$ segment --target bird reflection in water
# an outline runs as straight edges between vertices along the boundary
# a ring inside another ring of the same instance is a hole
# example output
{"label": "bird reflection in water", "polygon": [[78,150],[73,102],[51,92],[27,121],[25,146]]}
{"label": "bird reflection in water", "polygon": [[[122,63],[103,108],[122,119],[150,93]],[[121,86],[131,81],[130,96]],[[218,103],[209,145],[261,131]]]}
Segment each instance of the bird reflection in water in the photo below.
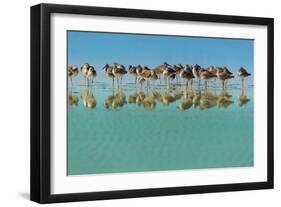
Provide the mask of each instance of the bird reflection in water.
{"label": "bird reflection in water", "polygon": [[[157,103],[159,103],[165,107],[167,107],[172,104],[175,105],[178,110],[182,112],[188,110],[192,108],[202,111],[216,107],[223,109],[226,109],[234,103],[231,96],[227,90],[222,88],[218,94],[212,90],[206,89],[198,89],[194,90],[191,88],[163,89],[158,90],[154,89],[140,90],[137,89],[127,96],[126,95],[124,89],[118,88],[120,89],[112,89],[112,94],[106,97],[104,101],[104,107],[107,109],[117,109],[121,108],[127,104],[134,104],[141,107],[145,109],[153,110],[157,108]],[[88,108],[92,109],[96,107],[96,100],[93,94],[91,87],[88,87],[81,91],[80,96],[84,106]],[[240,106],[244,106],[251,100],[247,97],[245,89],[242,88],[239,96],[237,96],[237,104]],[[68,97],[68,105],[72,107],[77,107],[79,101],[78,96],[74,94],[70,91]]]}
{"label": "bird reflection in water", "polygon": [[176,96],[172,93],[168,91],[166,91],[161,94],[161,98],[160,100],[163,105],[167,106],[172,103],[176,101],[177,100]]}
{"label": "bird reflection in water", "polygon": [[246,94],[246,90],[243,88],[241,88],[241,90],[240,94],[237,98],[238,105],[241,107],[246,105],[251,99],[248,98]]}
{"label": "bird reflection in water", "polygon": [[87,87],[87,88],[82,91],[81,90],[80,96],[85,107],[90,109],[94,109],[96,106],[96,100],[94,96],[91,88],[89,87]]}
{"label": "bird reflection in water", "polygon": [[178,108],[180,111],[184,111],[192,107],[193,103],[192,104],[193,97],[192,92],[187,90],[184,90],[183,93],[183,98],[178,107]]}
{"label": "bird reflection in water", "polygon": [[205,90],[200,92],[200,98],[198,103],[198,107],[200,110],[204,110],[212,108],[216,106],[217,104],[217,96],[214,95],[211,91]]}
{"label": "bird reflection in water", "polygon": [[142,91],[135,91],[130,95],[128,96],[128,100],[129,104],[137,104],[139,106],[143,106],[144,108],[152,110],[155,109],[156,105],[156,100],[158,96],[158,92],[154,91],[150,91],[146,93],[145,93]]}
{"label": "bird reflection in water", "polygon": [[222,89],[221,93],[218,96],[217,100],[217,104],[218,108],[228,108],[231,104],[235,103],[231,100],[232,96],[233,95],[230,95],[226,89]]}
{"label": "bird reflection in water", "polygon": [[124,93],[121,89],[119,91],[119,89],[115,91],[113,88],[112,93],[113,94],[109,96],[105,99],[104,103],[104,107],[107,109],[117,109],[122,107],[127,103],[125,94]]}
{"label": "bird reflection in water", "polygon": [[232,96],[228,94],[226,90],[222,90],[220,94],[218,95],[209,90],[184,90],[183,93],[183,97],[180,102],[178,106],[179,111],[184,111],[191,108],[197,108],[202,111],[208,109],[215,107],[222,108],[226,108],[232,104],[233,102],[231,99]]}
{"label": "bird reflection in water", "polygon": [[77,95],[75,95],[70,91],[68,95],[68,105],[74,108],[78,106],[79,99]]}

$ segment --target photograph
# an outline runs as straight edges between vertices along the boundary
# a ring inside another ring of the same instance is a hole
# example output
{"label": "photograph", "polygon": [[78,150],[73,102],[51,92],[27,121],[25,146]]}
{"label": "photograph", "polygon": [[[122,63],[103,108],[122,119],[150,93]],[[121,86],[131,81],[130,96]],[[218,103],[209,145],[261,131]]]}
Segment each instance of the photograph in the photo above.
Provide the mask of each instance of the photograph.
{"label": "photograph", "polygon": [[221,168],[248,168],[254,166],[254,81],[255,77],[254,58],[254,39],[196,36],[187,36],[89,31],[67,30],[66,34],[67,46],[67,63],[66,68],[61,68],[67,75],[67,90],[65,95],[67,102],[67,176],[122,173],[142,173],[160,171],[199,170]]}
{"label": "photograph", "polygon": [[225,13],[219,14],[182,12],[125,8],[56,4],[39,4],[31,7],[31,138],[30,200],[40,203],[51,203],[161,196],[269,189],[274,189],[274,108],[273,104],[274,88],[274,18],[249,16],[237,16]]}

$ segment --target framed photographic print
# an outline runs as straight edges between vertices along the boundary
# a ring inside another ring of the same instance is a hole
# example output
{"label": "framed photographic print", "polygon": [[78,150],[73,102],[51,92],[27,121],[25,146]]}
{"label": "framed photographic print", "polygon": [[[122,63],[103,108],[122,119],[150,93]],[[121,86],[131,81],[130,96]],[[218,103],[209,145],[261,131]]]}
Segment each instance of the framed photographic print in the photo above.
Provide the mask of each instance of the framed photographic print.
{"label": "framed photographic print", "polygon": [[273,189],[273,19],[269,18],[235,16],[110,8],[46,4],[31,6],[31,200],[42,203],[94,200],[154,196],[262,189]]}

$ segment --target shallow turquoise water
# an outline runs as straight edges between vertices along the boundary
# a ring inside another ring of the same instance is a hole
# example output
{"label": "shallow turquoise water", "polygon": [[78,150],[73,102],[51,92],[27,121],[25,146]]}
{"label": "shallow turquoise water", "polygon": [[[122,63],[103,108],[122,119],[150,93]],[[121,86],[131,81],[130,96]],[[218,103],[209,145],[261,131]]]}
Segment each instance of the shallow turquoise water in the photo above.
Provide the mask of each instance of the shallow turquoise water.
{"label": "shallow turquoise water", "polygon": [[71,86],[69,82],[68,101],[68,175],[74,175],[104,173],[132,172],[149,171],[237,167],[253,166],[254,161],[253,154],[253,91],[252,81],[248,82],[248,88],[242,91],[239,80],[233,80],[229,82],[227,90],[222,90],[218,82],[209,84],[208,89],[202,88],[198,90],[198,83],[194,82],[193,89],[178,86],[169,90],[163,86],[154,86],[149,89],[137,87],[131,81],[123,81],[123,87],[112,89],[111,82],[96,82],[93,87],[83,86],[81,80],[74,80]]}

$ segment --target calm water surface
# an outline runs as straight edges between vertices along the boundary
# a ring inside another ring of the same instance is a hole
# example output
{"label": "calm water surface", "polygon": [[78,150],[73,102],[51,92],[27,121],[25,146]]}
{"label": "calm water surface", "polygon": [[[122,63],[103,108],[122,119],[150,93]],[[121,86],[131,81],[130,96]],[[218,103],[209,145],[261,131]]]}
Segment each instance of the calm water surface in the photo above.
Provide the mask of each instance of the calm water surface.
{"label": "calm water surface", "polygon": [[136,87],[132,81],[123,81],[122,87],[113,89],[110,81],[96,82],[93,87],[83,86],[83,80],[75,80],[71,85],[69,81],[68,99],[68,175],[129,172],[214,168],[239,167],[253,166],[253,90],[252,81],[248,81],[246,90],[241,90],[240,80],[230,80],[226,91],[222,90],[219,82],[209,84],[207,90],[202,86],[198,89],[198,83],[194,81],[192,89],[179,86],[168,89],[164,86],[159,86],[159,81],[154,87],[146,88]]}

